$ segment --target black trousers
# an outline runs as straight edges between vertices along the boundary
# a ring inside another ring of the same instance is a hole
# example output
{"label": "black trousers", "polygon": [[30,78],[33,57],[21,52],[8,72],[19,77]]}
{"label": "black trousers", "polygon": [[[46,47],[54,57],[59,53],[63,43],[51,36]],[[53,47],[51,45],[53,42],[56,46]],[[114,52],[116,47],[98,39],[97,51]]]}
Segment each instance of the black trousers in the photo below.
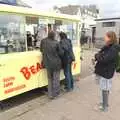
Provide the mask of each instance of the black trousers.
{"label": "black trousers", "polygon": [[51,97],[57,97],[60,93],[60,70],[56,71],[53,71],[47,70],[48,78],[48,96]]}
{"label": "black trousers", "polygon": [[109,91],[104,90],[102,91],[103,101],[103,108],[107,108],[108,106],[109,95]]}

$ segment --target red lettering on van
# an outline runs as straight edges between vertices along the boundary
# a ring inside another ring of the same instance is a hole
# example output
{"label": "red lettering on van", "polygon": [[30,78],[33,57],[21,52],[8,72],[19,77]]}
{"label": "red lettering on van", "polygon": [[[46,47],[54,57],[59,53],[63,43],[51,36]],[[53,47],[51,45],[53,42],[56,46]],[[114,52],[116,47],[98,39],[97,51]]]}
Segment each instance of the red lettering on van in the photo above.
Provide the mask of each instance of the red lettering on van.
{"label": "red lettering on van", "polygon": [[37,72],[37,71],[34,65],[30,67],[30,70],[32,74],[36,74]]}
{"label": "red lettering on van", "polygon": [[24,67],[19,71],[22,73],[26,80],[29,80],[33,74],[34,75],[37,74],[40,70],[44,68],[43,63],[39,64],[41,63],[36,63],[36,65],[33,65],[28,68],[29,67]]}
{"label": "red lettering on van", "polygon": [[29,80],[31,76],[31,74],[28,68],[29,67],[23,67],[20,71],[24,76],[26,80]]}

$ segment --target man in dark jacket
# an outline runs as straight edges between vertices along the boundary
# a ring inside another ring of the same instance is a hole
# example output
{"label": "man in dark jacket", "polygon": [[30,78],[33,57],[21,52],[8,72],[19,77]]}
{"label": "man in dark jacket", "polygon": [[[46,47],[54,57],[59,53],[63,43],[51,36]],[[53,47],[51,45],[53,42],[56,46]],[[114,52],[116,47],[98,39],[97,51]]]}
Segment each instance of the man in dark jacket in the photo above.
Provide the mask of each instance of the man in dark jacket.
{"label": "man in dark jacket", "polygon": [[28,30],[27,35],[27,45],[28,47],[32,47],[32,36],[30,32]]}
{"label": "man in dark jacket", "polygon": [[84,45],[86,36],[85,35],[85,31],[82,31],[80,39],[80,43],[82,47]]}
{"label": "man in dark jacket", "polygon": [[48,80],[48,94],[50,98],[53,98],[58,96],[60,92],[60,74],[61,64],[61,60],[59,56],[60,52],[60,49],[59,44],[55,39],[54,40],[55,36],[54,32],[50,32],[48,35],[48,37],[41,41],[40,49],[43,55],[43,65],[44,63],[46,70],[47,68]]}
{"label": "man in dark jacket", "polygon": [[71,40],[67,38],[67,35],[65,33],[61,32],[60,35],[61,40],[60,43],[61,47],[64,51],[64,55],[61,57],[62,61],[63,69],[64,69],[65,79],[65,83],[66,81],[65,87],[67,90],[68,91],[69,91],[74,88],[73,78],[72,73],[72,67],[71,69],[72,65],[72,62],[75,61],[75,57],[73,51]]}

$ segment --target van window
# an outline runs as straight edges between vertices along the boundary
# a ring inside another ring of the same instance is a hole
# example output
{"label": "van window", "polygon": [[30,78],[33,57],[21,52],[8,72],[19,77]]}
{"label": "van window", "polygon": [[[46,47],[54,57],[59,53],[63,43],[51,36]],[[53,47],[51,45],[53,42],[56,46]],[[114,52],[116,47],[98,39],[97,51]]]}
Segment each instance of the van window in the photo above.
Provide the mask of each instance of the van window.
{"label": "van window", "polygon": [[22,52],[26,50],[25,37],[24,23],[23,20],[24,22],[24,17],[20,16],[7,14],[3,15],[1,13],[0,18],[0,53],[9,53],[18,52]]}

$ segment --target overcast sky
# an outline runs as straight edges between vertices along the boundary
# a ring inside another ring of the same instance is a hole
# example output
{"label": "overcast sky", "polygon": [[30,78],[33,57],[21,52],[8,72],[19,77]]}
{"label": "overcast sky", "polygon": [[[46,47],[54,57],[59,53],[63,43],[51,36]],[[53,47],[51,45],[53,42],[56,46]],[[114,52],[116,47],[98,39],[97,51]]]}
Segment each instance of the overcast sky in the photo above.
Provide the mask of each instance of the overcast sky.
{"label": "overcast sky", "polygon": [[55,5],[59,6],[66,5],[74,4],[76,5],[91,4],[95,4],[99,7],[101,15],[101,16],[110,17],[119,16],[120,18],[120,0],[22,0],[26,2],[35,8],[43,10],[48,10],[54,6]]}

